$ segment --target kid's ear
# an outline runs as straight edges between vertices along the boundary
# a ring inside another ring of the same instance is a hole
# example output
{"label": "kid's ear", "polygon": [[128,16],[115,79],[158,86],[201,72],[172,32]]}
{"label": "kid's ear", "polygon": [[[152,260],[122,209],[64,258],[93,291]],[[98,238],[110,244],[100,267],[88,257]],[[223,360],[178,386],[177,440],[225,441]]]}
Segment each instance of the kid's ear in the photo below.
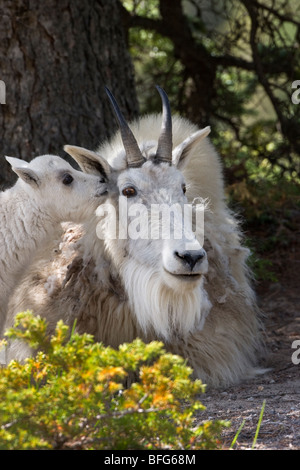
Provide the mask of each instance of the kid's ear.
{"label": "kid's ear", "polygon": [[183,168],[188,160],[188,156],[193,147],[209,134],[211,130],[209,126],[208,126],[203,129],[199,130],[192,134],[174,149],[172,153],[172,161],[173,165],[178,167],[179,169]]}
{"label": "kid's ear", "polygon": [[70,145],[65,145],[64,149],[78,164],[83,172],[89,173],[103,176],[107,181],[111,172],[111,168],[108,162],[102,157],[94,152],[84,148]]}
{"label": "kid's ear", "polygon": [[32,169],[28,167],[28,163],[20,159],[13,157],[9,157],[7,156],[5,157],[12,167],[12,170],[24,181],[28,184],[32,185],[36,185],[39,186],[40,184],[40,179],[36,172],[32,170]]}

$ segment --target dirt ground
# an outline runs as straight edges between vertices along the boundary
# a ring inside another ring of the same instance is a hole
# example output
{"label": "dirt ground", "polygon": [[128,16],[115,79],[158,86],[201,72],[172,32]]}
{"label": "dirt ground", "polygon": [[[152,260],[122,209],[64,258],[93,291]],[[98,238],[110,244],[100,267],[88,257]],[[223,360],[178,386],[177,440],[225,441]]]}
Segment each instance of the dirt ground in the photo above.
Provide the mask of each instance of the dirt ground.
{"label": "dirt ground", "polygon": [[245,423],[233,449],[251,449],[263,401],[266,400],[264,413],[255,449],[262,450],[300,450],[300,364],[296,365],[292,363],[292,355],[296,350],[291,348],[294,340],[300,340],[300,285],[299,281],[300,259],[299,229],[288,248],[273,253],[272,260],[278,282],[265,282],[259,283],[256,289],[260,306],[265,315],[266,341],[268,352],[266,359],[266,364],[273,369],[264,375],[260,376],[255,379],[231,388],[216,391],[208,390],[201,398],[201,402],[206,406],[205,419],[223,419],[231,421],[231,426],[223,431],[222,438],[225,448],[229,447],[237,431],[245,419]]}

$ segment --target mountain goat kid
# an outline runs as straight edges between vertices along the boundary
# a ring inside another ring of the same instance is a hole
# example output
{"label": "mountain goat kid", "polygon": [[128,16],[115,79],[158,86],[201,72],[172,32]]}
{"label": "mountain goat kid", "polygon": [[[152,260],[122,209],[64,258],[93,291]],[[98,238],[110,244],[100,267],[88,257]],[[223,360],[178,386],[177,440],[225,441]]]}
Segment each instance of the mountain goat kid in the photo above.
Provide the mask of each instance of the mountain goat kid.
{"label": "mountain goat kid", "polygon": [[101,200],[102,193],[106,193],[106,184],[99,176],[89,175],[75,169],[60,157],[52,155],[44,155],[35,158],[29,163],[17,158],[6,157],[13,170],[19,177],[15,185],[0,194],[0,332],[5,318],[7,301],[23,270],[35,256],[38,250],[44,249],[48,242],[61,236],[61,222],[68,221],[79,223],[91,218]]}
{"label": "mountain goat kid", "polygon": [[[172,120],[168,98],[164,91],[158,87],[163,103],[162,117],[155,115],[146,116],[128,126],[113,96],[107,91],[119,123],[120,130],[110,142],[102,145],[96,153],[83,148],[67,146],[65,150],[75,159],[84,171],[101,175],[109,187],[105,205],[81,227],[74,227],[76,243],[63,239],[61,250],[53,255],[52,260],[40,260],[31,267],[15,291],[9,306],[7,327],[11,326],[17,313],[25,309],[30,309],[46,318],[51,334],[60,317],[71,326],[76,321],[77,331],[90,333],[99,341],[114,347],[138,337],[145,341],[162,340],[168,350],[185,358],[194,371],[194,375],[210,386],[228,386],[256,373],[257,354],[260,349],[260,320],[249,278],[250,274],[246,265],[248,250],[242,247],[240,230],[235,218],[225,204],[222,171],[218,156],[207,138],[209,128],[200,130],[188,121],[176,116]],[[202,206],[204,221],[204,238],[202,227],[182,215],[184,207],[190,204],[196,213]],[[154,215],[152,208],[172,208],[169,225],[171,236],[163,237],[164,216]],[[10,358],[24,359],[29,351],[20,343],[13,343],[10,349]],[[46,281],[57,274],[61,275],[52,291],[45,289]],[[144,216],[137,219],[134,211],[138,207]]]}

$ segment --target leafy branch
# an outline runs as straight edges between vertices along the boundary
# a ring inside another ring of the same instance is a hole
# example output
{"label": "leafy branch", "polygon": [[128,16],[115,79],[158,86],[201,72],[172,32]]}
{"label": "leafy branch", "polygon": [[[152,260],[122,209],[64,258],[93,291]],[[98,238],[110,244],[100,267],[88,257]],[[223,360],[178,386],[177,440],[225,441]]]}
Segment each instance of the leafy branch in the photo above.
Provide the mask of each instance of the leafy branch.
{"label": "leafy branch", "polygon": [[23,364],[13,361],[0,371],[0,449],[179,449],[197,449],[216,448],[220,445],[219,436],[225,423],[221,421],[203,423],[195,426],[196,414],[205,407],[195,397],[205,389],[200,381],[191,379],[191,370],[180,357],[166,353],[161,343],[157,342],[146,344],[137,339],[132,343],[122,345],[116,350],[95,342],[90,335],[80,335],[73,331],[71,335],[68,327],[61,322],[57,324],[55,334],[50,338],[45,335],[47,324],[42,318],[33,316],[29,311],[17,316],[16,325],[6,333],[10,341],[19,340],[25,341],[36,349],[36,353]]}

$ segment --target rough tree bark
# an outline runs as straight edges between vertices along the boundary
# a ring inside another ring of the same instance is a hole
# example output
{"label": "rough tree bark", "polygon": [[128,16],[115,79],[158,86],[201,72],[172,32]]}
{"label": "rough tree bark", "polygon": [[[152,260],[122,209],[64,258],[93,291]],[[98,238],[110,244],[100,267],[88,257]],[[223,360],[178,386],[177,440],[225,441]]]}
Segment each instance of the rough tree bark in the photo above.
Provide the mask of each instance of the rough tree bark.
{"label": "rough tree bark", "polygon": [[120,16],[120,6],[117,0],[91,0],[87,2],[80,0],[48,0],[44,3],[37,0],[0,0],[0,80],[4,80],[6,87],[6,104],[0,104],[0,130],[1,134],[0,159],[0,187],[5,187],[15,181],[3,155],[15,156],[27,160],[44,153],[54,153],[64,156],[62,146],[66,143],[94,148],[117,128],[104,89],[104,85],[108,86],[115,94],[125,115],[131,119],[137,114],[137,103],[134,85],[134,75]]}

